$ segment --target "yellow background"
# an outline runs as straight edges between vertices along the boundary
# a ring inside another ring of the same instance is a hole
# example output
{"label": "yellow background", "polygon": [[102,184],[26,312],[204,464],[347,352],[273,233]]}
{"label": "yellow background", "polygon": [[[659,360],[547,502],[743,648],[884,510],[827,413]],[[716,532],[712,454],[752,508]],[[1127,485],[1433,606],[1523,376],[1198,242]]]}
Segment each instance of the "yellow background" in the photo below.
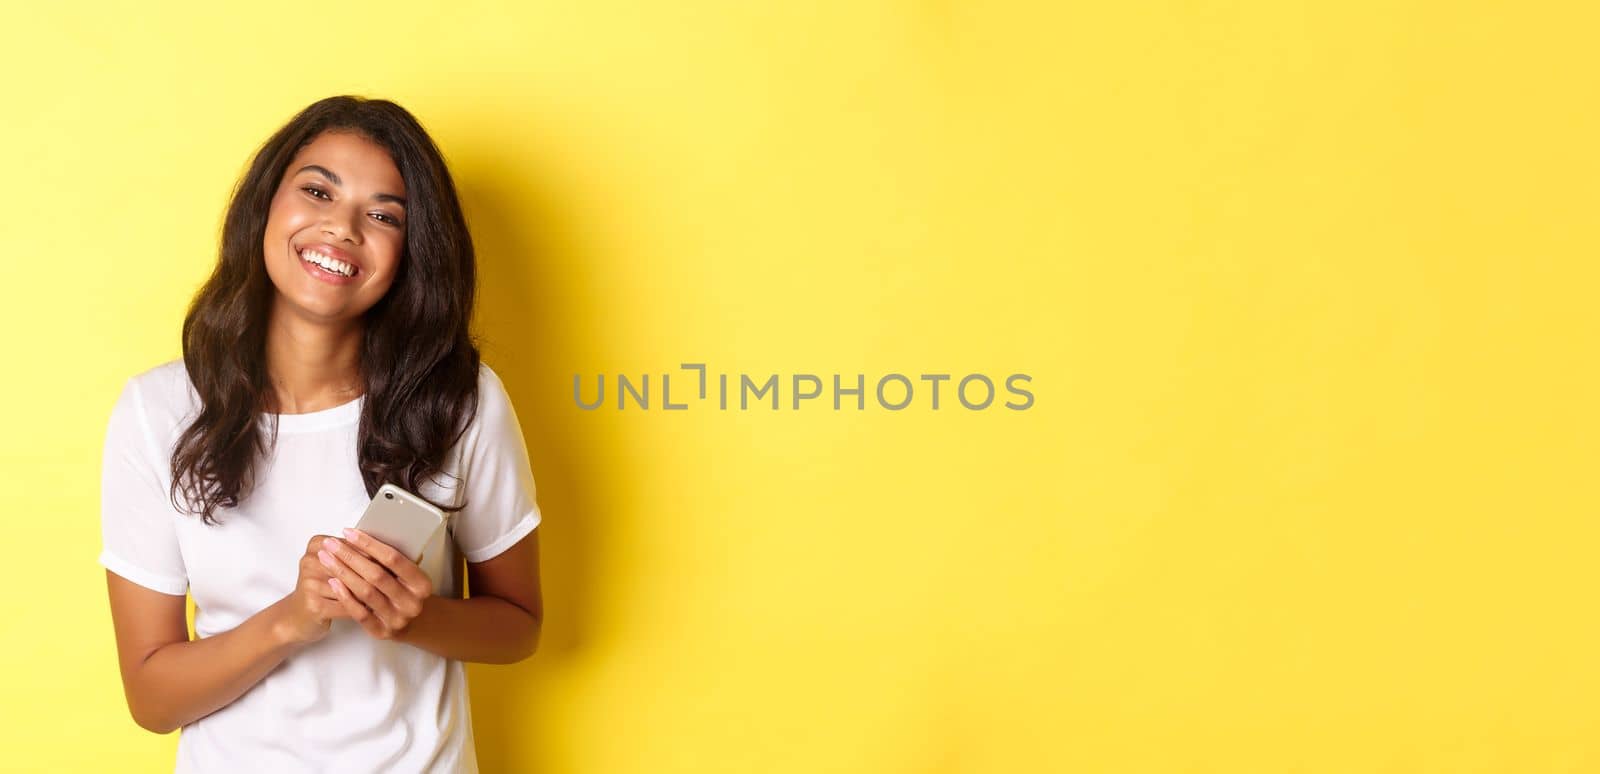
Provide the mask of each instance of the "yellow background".
{"label": "yellow background", "polygon": [[[225,198],[255,147],[304,104],[345,91],[395,99],[419,116],[452,163],[481,255],[485,357],[505,377],[526,431],[542,503],[547,620],[540,653],[517,667],[470,666],[479,757],[486,772],[1543,772],[1600,770],[1596,542],[1596,219],[1600,124],[1595,12],[1586,3],[1298,3],[730,2],[263,4],[237,16],[199,2],[181,7],[35,4],[0,18],[3,89],[3,464],[6,532],[2,767],[22,771],[169,772],[177,738],[139,730],[123,705],[99,552],[98,459],[110,405],[128,376],[177,355],[183,305],[211,267]],[[578,411],[572,375],[661,373],[695,360],[728,374],[1031,373],[1034,408],[910,410]]]}

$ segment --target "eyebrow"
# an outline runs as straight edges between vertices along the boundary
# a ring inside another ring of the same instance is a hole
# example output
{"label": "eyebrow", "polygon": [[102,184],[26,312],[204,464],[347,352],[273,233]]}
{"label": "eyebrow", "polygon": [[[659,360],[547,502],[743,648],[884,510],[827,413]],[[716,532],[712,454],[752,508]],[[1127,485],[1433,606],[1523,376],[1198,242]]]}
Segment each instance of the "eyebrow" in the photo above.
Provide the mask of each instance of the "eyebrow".
{"label": "eyebrow", "polygon": [[[303,167],[296,171],[296,174],[309,171],[319,174],[327,179],[336,186],[342,186],[342,181],[336,173],[319,165],[311,164]],[[376,193],[373,198],[379,201],[392,202],[404,207],[406,203],[405,198],[389,193]]]}

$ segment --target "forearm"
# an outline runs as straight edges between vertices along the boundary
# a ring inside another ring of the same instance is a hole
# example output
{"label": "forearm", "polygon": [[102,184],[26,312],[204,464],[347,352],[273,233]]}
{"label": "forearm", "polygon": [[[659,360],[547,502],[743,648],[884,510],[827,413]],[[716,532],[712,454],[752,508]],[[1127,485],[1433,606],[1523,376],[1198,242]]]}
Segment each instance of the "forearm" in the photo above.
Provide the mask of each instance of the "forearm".
{"label": "forearm", "polygon": [[283,605],[281,601],[259,612],[233,629],[213,636],[165,645],[151,653],[131,676],[128,687],[130,709],[141,726],[158,733],[168,733],[203,717],[231,703],[260,681],[285,659],[304,646],[294,644],[282,629]]}
{"label": "forearm", "polygon": [[445,657],[462,661],[499,664],[515,663],[531,655],[537,648],[542,622],[526,610],[498,597],[484,595],[463,599],[433,595],[423,606],[422,612],[394,639],[408,643]]}

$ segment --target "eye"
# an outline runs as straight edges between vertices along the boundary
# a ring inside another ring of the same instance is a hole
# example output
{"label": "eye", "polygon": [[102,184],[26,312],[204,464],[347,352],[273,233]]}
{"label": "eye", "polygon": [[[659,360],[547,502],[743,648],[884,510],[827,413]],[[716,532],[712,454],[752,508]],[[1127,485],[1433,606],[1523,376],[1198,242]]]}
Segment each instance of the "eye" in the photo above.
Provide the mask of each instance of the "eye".
{"label": "eye", "polygon": [[329,196],[323,191],[321,189],[314,186],[304,186],[300,189],[307,192],[317,198],[327,200],[331,200],[331,196]]}
{"label": "eye", "polygon": [[400,226],[400,221],[392,216],[385,213],[375,213],[374,216],[381,221],[393,226]]}

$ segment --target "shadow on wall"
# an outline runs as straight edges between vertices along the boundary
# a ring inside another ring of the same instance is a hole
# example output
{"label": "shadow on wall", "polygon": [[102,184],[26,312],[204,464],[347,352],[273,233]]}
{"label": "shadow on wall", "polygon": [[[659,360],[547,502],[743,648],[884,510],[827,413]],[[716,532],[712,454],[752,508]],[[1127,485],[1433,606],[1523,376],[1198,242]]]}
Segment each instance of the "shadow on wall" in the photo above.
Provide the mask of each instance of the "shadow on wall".
{"label": "shadow on wall", "polygon": [[474,239],[479,274],[476,328],[484,360],[501,376],[513,401],[527,444],[543,519],[538,527],[545,620],[538,652],[529,660],[510,666],[468,664],[475,741],[480,767],[486,771],[548,771],[556,767],[543,753],[566,735],[558,725],[565,712],[549,703],[546,676],[568,668],[590,644],[586,633],[595,630],[587,616],[593,609],[591,559],[605,548],[597,544],[599,509],[591,506],[589,494],[602,491],[601,471],[619,472],[598,462],[615,456],[579,427],[581,416],[559,400],[578,347],[595,346],[569,332],[590,330],[605,310],[578,308],[570,300],[589,296],[572,290],[584,265],[582,246],[570,237],[572,219],[563,212],[558,194],[546,188],[543,179],[523,179],[489,154],[490,143],[474,143],[449,159]]}

